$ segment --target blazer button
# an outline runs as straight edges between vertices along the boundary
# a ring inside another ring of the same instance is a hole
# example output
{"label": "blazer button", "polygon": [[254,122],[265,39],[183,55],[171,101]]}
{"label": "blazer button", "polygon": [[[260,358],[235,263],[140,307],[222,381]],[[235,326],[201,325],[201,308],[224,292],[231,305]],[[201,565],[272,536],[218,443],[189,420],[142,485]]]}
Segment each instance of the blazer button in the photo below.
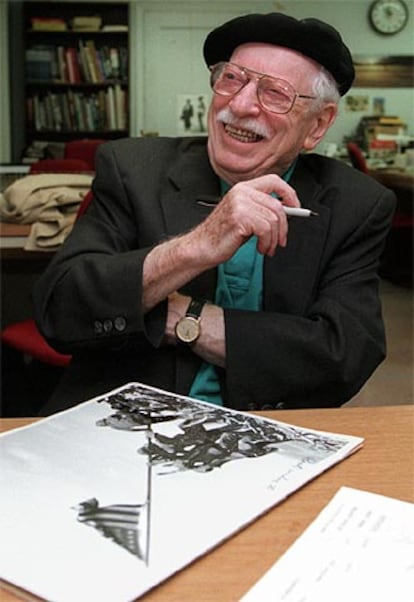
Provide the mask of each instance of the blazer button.
{"label": "blazer button", "polygon": [[103,328],[106,333],[107,333],[111,332],[113,328],[113,324],[112,320],[108,319],[106,319],[103,323]]}
{"label": "blazer button", "polygon": [[94,323],[94,333],[97,334],[102,334],[103,332],[103,325],[101,321],[96,320]]}
{"label": "blazer button", "polygon": [[124,317],[120,316],[117,316],[114,321],[114,325],[115,329],[119,332],[123,332],[126,328],[126,320]]}

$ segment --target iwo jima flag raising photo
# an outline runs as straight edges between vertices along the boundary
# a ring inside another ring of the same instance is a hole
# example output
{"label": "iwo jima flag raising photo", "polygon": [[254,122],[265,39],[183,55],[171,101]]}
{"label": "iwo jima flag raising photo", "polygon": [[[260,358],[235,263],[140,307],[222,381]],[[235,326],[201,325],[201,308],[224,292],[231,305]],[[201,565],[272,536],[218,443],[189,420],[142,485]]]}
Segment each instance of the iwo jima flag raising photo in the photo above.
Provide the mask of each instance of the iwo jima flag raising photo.
{"label": "iwo jima flag raising photo", "polygon": [[361,438],[306,429],[176,395],[138,383],[129,384],[30,425],[0,435],[0,472],[1,476],[0,525],[4,553],[0,563],[0,578],[48,600],[87,602],[97,598],[102,602],[126,602],[135,599],[223,541],[314,478],[358,449],[364,443]]}

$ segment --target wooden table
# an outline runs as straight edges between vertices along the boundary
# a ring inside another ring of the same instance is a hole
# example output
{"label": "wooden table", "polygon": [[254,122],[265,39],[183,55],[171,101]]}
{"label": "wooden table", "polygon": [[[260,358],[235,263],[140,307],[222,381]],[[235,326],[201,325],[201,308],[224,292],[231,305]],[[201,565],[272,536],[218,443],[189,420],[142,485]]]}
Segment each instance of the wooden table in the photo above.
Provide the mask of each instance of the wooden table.
{"label": "wooden table", "polygon": [[414,191],[414,171],[405,171],[389,168],[391,169],[384,169],[370,170],[368,174],[385,186],[394,190],[398,189],[403,190]]}
{"label": "wooden table", "polygon": [[[414,405],[400,406],[364,407],[346,407],[334,409],[297,410],[259,413],[271,417],[300,426],[365,437],[365,443],[363,448],[323,474],[217,548],[140,598],[143,602],[236,602],[273,564],[304,530],[328,502],[341,486],[348,486],[414,502]],[[23,592],[9,593],[0,584],[0,599],[4,602],[13,602],[24,599],[36,599]],[[28,423],[28,419],[1,419],[0,430],[6,430]]]}

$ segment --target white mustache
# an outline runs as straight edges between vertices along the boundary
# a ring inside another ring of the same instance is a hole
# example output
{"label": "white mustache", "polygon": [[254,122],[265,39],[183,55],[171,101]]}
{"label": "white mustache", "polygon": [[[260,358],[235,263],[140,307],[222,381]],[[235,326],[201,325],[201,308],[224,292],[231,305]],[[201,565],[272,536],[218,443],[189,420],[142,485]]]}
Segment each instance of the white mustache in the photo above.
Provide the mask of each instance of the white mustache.
{"label": "white mustache", "polygon": [[242,129],[247,130],[265,138],[270,138],[270,134],[267,128],[263,125],[259,123],[254,119],[249,118],[241,119],[235,117],[230,108],[228,107],[221,110],[217,115],[217,121]]}

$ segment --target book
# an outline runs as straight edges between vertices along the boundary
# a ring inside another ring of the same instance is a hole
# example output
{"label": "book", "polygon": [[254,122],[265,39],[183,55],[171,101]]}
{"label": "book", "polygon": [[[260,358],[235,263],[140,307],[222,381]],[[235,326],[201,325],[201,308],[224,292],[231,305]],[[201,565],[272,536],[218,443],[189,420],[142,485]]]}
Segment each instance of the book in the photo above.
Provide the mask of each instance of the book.
{"label": "book", "polygon": [[102,27],[102,31],[107,32],[128,32],[128,25],[124,24],[107,24]]}
{"label": "book", "polygon": [[92,16],[78,16],[74,17],[71,21],[71,29],[79,31],[97,31],[101,29],[102,21],[102,17],[98,15],[94,15]]}
{"label": "book", "polygon": [[67,61],[66,63],[65,48],[62,46],[58,46],[56,50],[57,54],[58,69],[59,77],[60,81],[65,83],[69,82]]}
{"label": "book", "polygon": [[109,50],[109,56],[111,67],[111,77],[117,80],[120,76],[120,62],[119,49],[115,47],[111,47]]}
{"label": "book", "polygon": [[124,91],[119,84],[115,84],[114,89],[115,116],[116,129],[126,129],[126,95]]}
{"label": "book", "polygon": [[28,79],[37,80],[45,80],[50,81],[58,78],[58,69],[55,51],[54,47],[50,46],[36,46],[27,49],[25,53],[25,74]]}
{"label": "book", "polygon": [[87,56],[91,74],[94,83],[99,83],[104,81],[102,74],[97,51],[95,44],[93,40],[87,40],[85,43]]}
{"label": "book", "polygon": [[88,55],[87,50],[85,44],[83,40],[79,40],[78,45],[79,49],[78,54],[78,58],[80,67],[81,75],[81,81],[88,83],[93,83],[93,76],[91,70],[90,62],[88,59]]}
{"label": "book", "polygon": [[73,47],[69,47],[65,49],[65,56],[67,67],[68,77],[69,83],[80,83],[82,80],[77,49]]}
{"label": "book", "polygon": [[92,600],[125,602],[135,599],[229,537],[325,471],[359,449],[363,443],[363,438],[308,429],[199,401],[139,383],[128,384],[28,426],[0,435],[0,473],[3,483],[0,501],[0,529],[4,553],[0,567],[0,578],[48,600],[67,602]]}
{"label": "book", "polygon": [[63,31],[67,30],[67,26],[65,20],[60,18],[37,17],[33,17],[31,20],[31,26],[34,31]]}
{"label": "book", "polygon": [[33,124],[36,131],[40,131],[43,127],[43,124],[41,112],[41,102],[38,94],[36,94],[32,97],[33,99]]}
{"label": "book", "polygon": [[412,602],[414,587],[413,559],[414,555],[414,504],[369,492],[343,486],[306,530],[264,576],[242,597],[241,602],[271,602],[282,600],[286,602],[328,602],[334,601],[344,602],[363,600],[381,602],[396,600],[400,602]]}
{"label": "book", "polygon": [[107,117],[108,129],[113,130],[117,130],[117,122],[115,100],[115,92],[113,86],[109,86],[106,92],[106,111]]}
{"label": "book", "polygon": [[77,130],[80,131],[85,131],[87,130],[85,110],[84,107],[84,95],[81,93],[73,93],[76,120]]}
{"label": "book", "polygon": [[102,72],[105,80],[111,79],[112,74],[112,70],[110,61],[109,52],[109,46],[103,46],[99,49],[98,56]]}

